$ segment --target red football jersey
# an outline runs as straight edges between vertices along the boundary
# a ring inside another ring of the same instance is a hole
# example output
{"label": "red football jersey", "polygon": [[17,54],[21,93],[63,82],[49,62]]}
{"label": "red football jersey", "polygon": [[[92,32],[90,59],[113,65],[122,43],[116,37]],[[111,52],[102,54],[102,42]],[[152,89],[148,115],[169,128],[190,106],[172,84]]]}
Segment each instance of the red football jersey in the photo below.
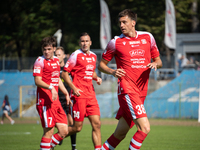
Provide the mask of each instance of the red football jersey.
{"label": "red football jersey", "polygon": [[102,56],[105,60],[110,61],[114,57],[115,57],[117,68],[122,68],[125,70],[126,74],[125,76],[119,79],[118,92],[118,94],[132,93],[136,92],[140,94],[141,96],[145,96],[147,95],[148,83],[149,78],[150,68],[147,67],[146,68],[147,64],[151,63],[151,58],[155,58],[159,56],[160,55],[154,38],[151,33],[138,31],[135,33],[137,33],[136,37],[126,37],[123,33],[119,36],[117,36],[108,43],[107,47]]}
{"label": "red football jersey", "polygon": [[[54,56],[53,59],[45,59],[43,55],[42,57],[38,57],[34,64],[33,72],[33,76],[41,76],[43,81],[48,84],[54,86],[58,93],[58,87],[60,72],[60,67],[59,60],[58,58]],[[53,101],[53,103],[57,103],[59,102],[59,98],[57,96],[57,98],[54,102],[52,99],[52,95],[51,90],[38,87],[37,88],[37,99],[36,104],[39,105],[50,105]]]}
{"label": "red football jersey", "polygon": [[95,95],[93,84],[92,82],[93,76],[94,71],[96,67],[96,61],[97,57],[96,54],[90,51],[88,55],[80,50],[81,49],[77,50],[74,53],[73,52],[65,65],[63,70],[67,71],[67,72],[71,73],[72,78],[73,80],[73,84],[78,88],[82,90],[84,92],[80,92],[81,96],[78,97],[81,98],[85,98],[94,97]]}

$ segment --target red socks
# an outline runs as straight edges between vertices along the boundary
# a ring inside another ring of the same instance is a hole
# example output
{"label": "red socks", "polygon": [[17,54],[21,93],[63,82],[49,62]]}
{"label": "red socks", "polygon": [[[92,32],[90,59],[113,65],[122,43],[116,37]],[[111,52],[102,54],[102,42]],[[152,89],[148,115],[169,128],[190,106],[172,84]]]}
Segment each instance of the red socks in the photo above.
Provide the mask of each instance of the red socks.
{"label": "red socks", "polygon": [[42,137],[40,145],[40,150],[50,149],[51,147],[51,139]]}
{"label": "red socks", "polygon": [[135,149],[139,150],[142,144],[142,143],[146,137],[147,135],[147,134],[139,130],[135,133],[135,134],[131,140],[129,148],[129,150],[135,150]]}
{"label": "red socks", "polygon": [[52,136],[51,147],[55,147],[56,145],[60,143],[60,141],[64,140],[62,139],[64,138],[61,138],[57,133]]}
{"label": "red socks", "polygon": [[114,137],[114,134],[112,134],[103,145],[101,149],[104,150],[113,150],[117,147],[116,146],[122,141]]}

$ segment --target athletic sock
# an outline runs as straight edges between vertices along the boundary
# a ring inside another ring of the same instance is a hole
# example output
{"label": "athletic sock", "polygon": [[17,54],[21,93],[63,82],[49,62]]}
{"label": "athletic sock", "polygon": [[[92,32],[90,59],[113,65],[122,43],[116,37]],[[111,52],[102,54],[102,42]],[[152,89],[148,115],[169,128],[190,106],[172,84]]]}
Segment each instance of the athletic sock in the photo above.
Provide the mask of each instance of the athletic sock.
{"label": "athletic sock", "polygon": [[147,135],[147,134],[139,130],[134,134],[134,135],[132,139],[131,140],[129,148],[129,150],[139,150],[142,145],[142,143],[146,137]]}
{"label": "athletic sock", "polygon": [[115,137],[114,138],[114,134],[112,134],[103,145],[101,148],[103,150],[114,150],[121,141],[122,140],[120,140]]}
{"label": "athletic sock", "polygon": [[75,150],[76,148],[76,133],[70,136],[71,140],[71,142],[72,150]]}
{"label": "athletic sock", "polygon": [[44,150],[52,148],[51,147],[51,139],[42,137],[40,145],[40,150]]}
{"label": "athletic sock", "polygon": [[58,134],[57,132],[56,134],[55,134],[52,136],[51,147],[55,147],[56,145],[60,143],[61,140],[62,142],[63,138],[61,138]]}
{"label": "athletic sock", "polygon": [[95,145],[95,150],[101,150],[101,145],[97,145],[96,147]]}

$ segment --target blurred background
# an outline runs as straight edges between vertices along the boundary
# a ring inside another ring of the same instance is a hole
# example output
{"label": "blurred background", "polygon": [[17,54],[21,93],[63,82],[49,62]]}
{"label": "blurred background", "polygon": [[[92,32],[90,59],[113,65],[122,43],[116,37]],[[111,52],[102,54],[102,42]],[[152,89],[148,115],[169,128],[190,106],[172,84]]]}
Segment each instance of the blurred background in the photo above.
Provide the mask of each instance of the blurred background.
{"label": "blurred background", "polygon": [[[135,11],[138,15],[136,30],[141,31],[147,31],[153,34],[160,52],[160,56],[163,62],[163,68],[156,71],[151,70],[148,95],[145,102],[145,107],[149,118],[198,118],[199,105],[200,65],[200,26],[199,22],[200,16],[200,0],[150,0],[152,1],[144,0],[117,0],[75,0],[71,1],[65,0],[9,0],[0,2],[0,102],[2,102],[6,93],[9,97],[9,100],[12,107],[15,112],[11,115],[18,117],[37,116],[37,112],[35,112],[35,93],[36,89],[32,74],[32,69],[35,59],[42,54],[40,42],[45,36],[56,36],[59,46],[64,46],[66,54],[70,54],[74,51],[79,48],[78,42],[80,33],[87,32],[91,35],[92,42],[91,51],[96,52],[99,62],[105,46],[105,43],[115,36],[121,34],[117,17],[119,12],[127,8]],[[109,118],[114,117],[118,108],[118,104],[116,91],[117,87],[116,79],[109,75],[104,74],[96,70],[98,74],[103,79],[103,83],[100,87],[94,83],[96,94],[100,107],[102,118]],[[110,67],[117,68],[113,59],[109,64]],[[167,42],[167,38],[171,38],[172,43]],[[3,115],[1,110],[0,115]]]}

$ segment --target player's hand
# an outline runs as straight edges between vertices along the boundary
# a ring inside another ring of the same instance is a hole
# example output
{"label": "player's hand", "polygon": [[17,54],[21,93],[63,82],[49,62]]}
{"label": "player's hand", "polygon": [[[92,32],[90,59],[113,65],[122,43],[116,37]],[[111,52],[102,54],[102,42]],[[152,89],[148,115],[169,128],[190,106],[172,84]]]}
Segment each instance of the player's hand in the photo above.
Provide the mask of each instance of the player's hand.
{"label": "player's hand", "polygon": [[156,72],[157,68],[157,63],[155,62],[151,62],[153,63],[150,63],[146,66],[152,69],[155,69]]}
{"label": "player's hand", "polygon": [[73,89],[73,94],[79,97],[81,95],[80,92],[84,92],[83,91],[77,88],[74,90]]}
{"label": "player's hand", "polygon": [[52,100],[55,101],[57,99],[58,95],[58,94],[55,88],[53,87],[51,90],[52,96]]}
{"label": "player's hand", "polygon": [[124,76],[125,76],[126,72],[125,73],[124,69],[118,68],[120,69],[113,70],[115,71],[111,74],[115,77],[120,78]]}
{"label": "player's hand", "polygon": [[66,96],[65,94],[66,99],[67,103],[66,101],[67,105],[73,106],[73,104],[68,94]]}
{"label": "player's hand", "polygon": [[99,77],[98,76],[96,81],[98,85],[101,85],[102,81],[103,80]]}

